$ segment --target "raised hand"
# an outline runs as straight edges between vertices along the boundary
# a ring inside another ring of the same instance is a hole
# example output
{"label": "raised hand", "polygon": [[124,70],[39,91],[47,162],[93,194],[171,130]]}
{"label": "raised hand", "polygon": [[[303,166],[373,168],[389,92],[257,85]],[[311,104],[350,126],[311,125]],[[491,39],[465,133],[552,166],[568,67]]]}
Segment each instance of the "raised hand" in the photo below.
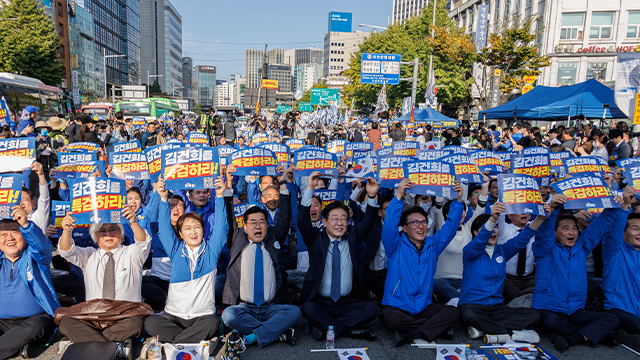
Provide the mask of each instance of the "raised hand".
{"label": "raised hand", "polygon": [[398,188],[396,194],[397,199],[402,201],[406,195],[406,190],[412,188],[412,183],[410,179],[406,178],[405,178],[398,184]]}

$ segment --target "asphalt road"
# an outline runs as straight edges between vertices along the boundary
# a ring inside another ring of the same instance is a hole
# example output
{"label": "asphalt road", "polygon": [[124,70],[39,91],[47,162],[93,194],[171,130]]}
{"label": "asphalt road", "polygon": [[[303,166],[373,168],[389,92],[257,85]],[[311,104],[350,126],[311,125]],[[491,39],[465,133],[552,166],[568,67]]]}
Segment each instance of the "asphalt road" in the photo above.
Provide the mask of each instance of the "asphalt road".
{"label": "asphalt road", "polygon": [[[292,359],[319,360],[338,359],[338,355],[334,353],[311,353],[310,349],[322,349],[326,346],[324,340],[315,342],[309,333],[305,333],[305,323],[301,321],[295,327],[298,342],[293,346],[282,343],[275,343],[261,349],[253,344],[239,357],[243,360],[264,359]],[[414,348],[408,345],[396,348],[393,344],[393,332],[388,329],[377,319],[372,326],[378,336],[377,341],[370,341],[341,338],[336,339],[336,348],[342,349],[368,347],[367,354],[372,360],[383,359],[436,359],[435,350]],[[604,359],[640,359],[640,357],[621,346],[611,348],[601,344],[595,348],[582,345],[573,347],[564,352],[560,353],[554,349],[548,338],[548,334],[541,333],[541,342],[537,344],[559,359],[599,360]],[[460,325],[456,325],[453,340],[438,340],[437,343],[449,343],[453,344],[468,343],[474,350],[482,345],[481,341],[469,339],[465,328]],[[38,350],[38,360],[56,360],[61,359],[62,355],[58,353],[58,342],[47,349]],[[142,344],[134,344],[133,354],[136,359],[140,352]],[[215,357],[216,360],[220,359],[223,351],[218,351]],[[16,356],[16,360],[22,358]]]}

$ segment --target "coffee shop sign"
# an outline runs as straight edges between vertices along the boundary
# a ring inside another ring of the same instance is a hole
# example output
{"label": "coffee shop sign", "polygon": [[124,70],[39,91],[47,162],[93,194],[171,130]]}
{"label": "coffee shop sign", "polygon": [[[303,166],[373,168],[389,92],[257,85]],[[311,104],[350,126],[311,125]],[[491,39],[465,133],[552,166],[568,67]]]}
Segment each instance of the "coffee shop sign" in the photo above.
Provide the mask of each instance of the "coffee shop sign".
{"label": "coffee shop sign", "polygon": [[621,53],[636,52],[640,52],[640,45],[618,45],[620,46],[611,45],[607,47],[594,45],[585,47],[579,47],[577,48],[573,45],[556,45],[556,53],[580,53],[585,54],[608,53]]}

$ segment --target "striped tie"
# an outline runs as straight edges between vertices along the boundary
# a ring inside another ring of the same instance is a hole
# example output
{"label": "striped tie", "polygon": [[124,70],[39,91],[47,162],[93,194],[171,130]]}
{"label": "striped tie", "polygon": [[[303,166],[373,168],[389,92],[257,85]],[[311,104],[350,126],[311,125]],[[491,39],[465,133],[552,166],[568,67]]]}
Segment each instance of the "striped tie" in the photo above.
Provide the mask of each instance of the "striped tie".
{"label": "striped tie", "polygon": [[107,299],[114,300],[115,298],[115,262],[113,258],[113,254],[110,252],[105,253],[109,258],[105,267],[104,277],[103,282],[103,299]]}

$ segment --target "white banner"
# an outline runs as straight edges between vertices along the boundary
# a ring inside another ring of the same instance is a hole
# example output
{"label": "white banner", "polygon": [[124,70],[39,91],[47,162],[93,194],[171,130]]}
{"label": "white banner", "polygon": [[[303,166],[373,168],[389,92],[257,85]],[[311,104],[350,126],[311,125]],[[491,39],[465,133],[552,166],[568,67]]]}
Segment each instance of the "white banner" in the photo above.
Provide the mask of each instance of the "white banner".
{"label": "white banner", "polygon": [[617,57],[617,72],[615,82],[615,98],[616,104],[623,113],[628,117],[632,117],[635,109],[635,95],[640,89],[640,53],[620,53]]}

